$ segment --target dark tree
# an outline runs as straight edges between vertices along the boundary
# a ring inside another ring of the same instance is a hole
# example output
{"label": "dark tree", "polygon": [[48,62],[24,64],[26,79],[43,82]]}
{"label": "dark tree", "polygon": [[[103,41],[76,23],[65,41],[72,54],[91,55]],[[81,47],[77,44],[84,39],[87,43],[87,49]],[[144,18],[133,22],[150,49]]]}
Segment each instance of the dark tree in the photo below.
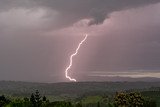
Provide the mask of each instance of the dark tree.
{"label": "dark tree", "polygon": [[156,102],[155,102],[152,100],[148,100],[143,97],[140,93],[134,92],[127,93],[123,92],[119,93],[118,92],[115,96],[114,101],[116,107],[156,107]]}
{"label": "dark tree", "polygon": [[45,96],[44,95],[42,100],[45,101],[47,100]]}
{"label": "dark tree", "polygon": [[31,94],[30,101],[32,103],[33,107],[40,107],[42,104],[41,96],[38,90],[36,90],[36,92]]}
{"label": "dark tree", "polygon": [[36,107],[36,103],[34,94],[32,92],[30,99],[30,101],[33,106],[34,107]]}
{"label": "dark tree", "polygon": [[35,99],[37,107],[40,107],[42,103],[41,96],[38,90],[36,90],[35,95]]}
{"label": "dark tree", "polygon": [[100,107],[100,102],[98,102],[97,105],[97,107]]}
{"label": "dark tree", "polygon": [[5,99],[7,98],[3,95],[1,96],[0,97],[0,107],[3,107],[9,103],[11,101],[9,99]]}

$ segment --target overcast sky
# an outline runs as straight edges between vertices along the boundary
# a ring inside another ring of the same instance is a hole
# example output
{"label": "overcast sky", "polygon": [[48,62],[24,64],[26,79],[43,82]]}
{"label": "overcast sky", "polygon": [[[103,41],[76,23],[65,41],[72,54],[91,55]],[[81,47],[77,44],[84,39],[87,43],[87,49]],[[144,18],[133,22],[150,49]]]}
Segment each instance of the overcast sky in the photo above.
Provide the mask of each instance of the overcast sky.
{"label": "overcast sky", "polygon": [[69,75],[75,78],[79,81],[86,81],[113,80],[117,77],[128,78],[136,78],[153,77],[160,78],[160,10],[160,0],[0,0],[0,80],[32,81],[35,82],[66,82],[69,80],[65,78],[65,69],[68,65],[70,55],[74,52],[80,41],[84,38],[84,34],[89,34],[89,36],[80,49],[78,55],[73,60],[73,66],[69,71]]}

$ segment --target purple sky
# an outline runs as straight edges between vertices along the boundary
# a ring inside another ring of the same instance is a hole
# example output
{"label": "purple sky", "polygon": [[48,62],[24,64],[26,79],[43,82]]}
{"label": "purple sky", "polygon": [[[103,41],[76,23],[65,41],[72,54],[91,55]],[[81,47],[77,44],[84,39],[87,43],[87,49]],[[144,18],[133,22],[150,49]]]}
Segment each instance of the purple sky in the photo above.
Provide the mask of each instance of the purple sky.
{"label": "purple sky", "polygon": [[69,74],[70,76],[75,78],[79,81],[108,81],[112,80],[114,81],[117,76],[122,80],[130,80],[130,78],[141,78],[152,77],[160,78],[160,10],[160,4],[159,0],[82,0],[0,0],[0,75],[0,80],[32,81],[35,82],[64,82],[69,81],[65,78],[65,74],[64,72],[69,63],[69,57],[75,50],[78,44],[86,32],[90,35],[87,40],[82,46],[79,51],[78,55],[74,57],[72,69],[70,69]]}

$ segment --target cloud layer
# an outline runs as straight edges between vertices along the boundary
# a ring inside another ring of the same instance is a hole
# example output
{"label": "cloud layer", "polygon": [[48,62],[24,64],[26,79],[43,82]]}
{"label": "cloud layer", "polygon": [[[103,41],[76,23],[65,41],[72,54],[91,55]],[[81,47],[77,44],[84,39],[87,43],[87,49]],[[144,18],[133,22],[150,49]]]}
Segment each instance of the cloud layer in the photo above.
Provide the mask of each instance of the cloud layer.
{"label": "cloud layer", "polygon": [[29,81],[50,82],[67,81],[64,76],[64,70],[69,62],[69,56],[75,49],[78,43],[82,38],[83,34],[87,32],[90,35],[86,42],[82,47],[78,55],[74,60],[74,65],[69,74],[80,80],[101,80],[101,77],[91,78],[85,76],[95,71],[105,71],[106,73],[110,71],[121,74],[125,71],[129,72],[125,74],[133,74],[141,69],[145,72],[159,74],[160,54],[159,47],[160,49],[160,39],[159,35],[160,23],[159,21],[160,17],[160,13],[159,11],[160,7],[159,0],[83,0],[0,0],[0,47],[1,51],[0,56],[0,76],[1,80],[12,80]]}

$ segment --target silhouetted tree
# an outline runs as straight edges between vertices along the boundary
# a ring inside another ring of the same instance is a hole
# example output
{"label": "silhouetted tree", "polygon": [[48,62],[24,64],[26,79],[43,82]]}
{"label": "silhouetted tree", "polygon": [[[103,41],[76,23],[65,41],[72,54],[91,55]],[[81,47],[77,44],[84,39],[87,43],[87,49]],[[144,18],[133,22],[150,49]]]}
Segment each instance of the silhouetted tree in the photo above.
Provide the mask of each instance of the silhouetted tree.
{"label": "silhouetted tree", "polygon": [[100,107],[100,102],[97,102],[97,107]]}
{"label": "silhouetted tree", "polygon": [[32,92],[30,99],[30,101],[33,106],[34,107],[36,107],[36,103],[34,94]]}
{"label": "silhouetted tree", "polygon": [[47,100],[45,96],[43,96],[43,101],[46,101]]}
{"label": "silhouetted tree", "polygon": [[6,105],[11,101],[8,99],[3,95],[1,96],[0,97],[0,107],[4,107]]}
{"label": "silhouetted tree", "polygon": [[40,107],[42,103],[41,96],[38,90],[36,90],[35,95],[35,99],[37,107]]}
{"label": "silhouetted tree", "polygon": [[33,106],[34,107],[40,107],[42,105],[42,101],[41,96],[38,90],[36,90],[36,92],[31,94],[30,100]]}

